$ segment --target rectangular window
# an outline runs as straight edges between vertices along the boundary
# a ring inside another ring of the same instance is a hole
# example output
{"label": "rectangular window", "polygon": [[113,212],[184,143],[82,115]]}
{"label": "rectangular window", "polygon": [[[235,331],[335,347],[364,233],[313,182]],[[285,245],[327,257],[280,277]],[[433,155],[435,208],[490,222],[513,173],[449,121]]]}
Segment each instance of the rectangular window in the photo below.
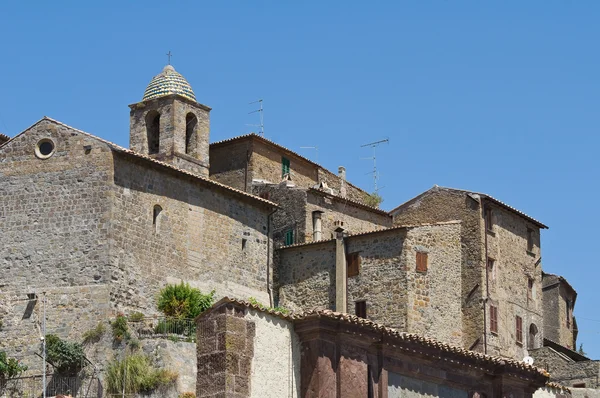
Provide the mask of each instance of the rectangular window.
{"label": "rectangular window", "polygon": [[496,334],[498,333],[498,318],[497,307],[492,305],[490,305],[490,332]]}
{"label": "rectangular window", "polygon": [[533,229],[527,228],[527,251],[532,252],[534,247],[533,236],[534,232]]}
{"label": "rectangular window", "polygon": [[353,252],[355,253],[351,253],[347,254],[346,258],[347,262],[347,277],[351,277],[358,276],[360,271],[360,257],[359,252]]}
{"label": "rectangular window", "polygon": [[417,252],[416,255],[416,271],[419,272],[427,272],[428,266],[428,254],[424,252]]}
{"label": "rectangular window", "polygon": [[290,161],[288,158],[282,157],[282,177],[290,173]]}
{"label": "rectangular window", "polygon": [[522,327],[522,319],[520,316],[516,316],[516,340],[517,344],[522,345],[523,338]]}
{"label": "rectangular window", "polygon": [[485,211],[485,226],[488,231],[493,231],[493,220],[492,215],[493,217],[492,210],[492,209],[488,207]]}
{"label": "rectangular window", "polygon": [[367,318],[366,305],[366,301],[356,301],[355,304],[355,315],[361,318]]}
{"label": "rectangular window", "polygon": [[292,229],[285,231],[285,244],[286,246],[294,244],[294,232]]}

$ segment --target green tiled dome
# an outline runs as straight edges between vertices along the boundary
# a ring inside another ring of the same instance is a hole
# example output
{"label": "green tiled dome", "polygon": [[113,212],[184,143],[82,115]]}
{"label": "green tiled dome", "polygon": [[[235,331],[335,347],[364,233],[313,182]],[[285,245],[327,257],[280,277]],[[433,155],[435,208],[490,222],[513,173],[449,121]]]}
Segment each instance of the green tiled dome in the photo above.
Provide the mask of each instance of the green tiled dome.
{"label": "green tiled dome", "polygon": [[196,101],[195,95],[190,85],[184,77],[176,71],[171,65],[167,65],[160,74],[154,76],[146,89],[143,97],[143,101],[153,99],[172,94],[178,94],[191,100]]}

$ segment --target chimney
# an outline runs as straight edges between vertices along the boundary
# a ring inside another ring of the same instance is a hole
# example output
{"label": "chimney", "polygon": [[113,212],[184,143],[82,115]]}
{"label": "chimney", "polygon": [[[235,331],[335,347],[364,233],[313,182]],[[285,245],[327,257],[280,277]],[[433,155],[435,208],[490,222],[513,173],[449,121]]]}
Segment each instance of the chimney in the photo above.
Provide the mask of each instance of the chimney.
{"label": "chimney", "polygon": [[342,227],[335,228],[336,244],[336,255],[335,259],[336,277],[336,291],[335,312],[347,313],[347,269],[345,247],[345,243],[344,241],[346,233]]}
{"label": "chimney", "polygon": [[340,196],[345,198],[347,194],[346,191],[346,171],[345,167],[339,165],[338,170],[338,176],[340,180],[340,191],[339,189]]}

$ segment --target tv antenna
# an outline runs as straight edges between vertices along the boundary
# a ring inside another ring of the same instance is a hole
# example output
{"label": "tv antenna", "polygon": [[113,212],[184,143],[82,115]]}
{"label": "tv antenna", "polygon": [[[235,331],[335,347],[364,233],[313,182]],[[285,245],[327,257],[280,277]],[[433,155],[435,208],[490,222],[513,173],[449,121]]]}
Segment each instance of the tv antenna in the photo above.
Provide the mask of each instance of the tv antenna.
{"label": "tv antenna", "polygon": [[380,188],[378,186],[378,182],[379,176],[377,171],[376,158],[376,149],[380,144],[387,143],[389,144],[389,138],[366,144],[360,146],[363,147],[372,147],[373,151],[373,156],[366,158],[360,158],[363,160],[373,160],[373,171],[367,174],[373,174],[374,182],[374,193],[377,193]]}
{"label": "tv antenna", "polygon": [[247,114],[259,113],[260,115],[260,124],[258,125],[249,124],[248,126],[252,126],[260,128],[259,129],[259,135],[263,137],[264,137],[264,128],[263,115],[264,111],[263,106],[263,99],[259,99],[259,100],[252,102],[248,103],[250,104],[254,104],[258,103],[259,105],[259,109],[250,112]]}
{"label": "tv antenna", "polygon": [[319,160],[318,153],[318,147],[316,146],[302,146],[299,148],[304,149],[315,149],[316,153],[316,163],[318,163],[318,158]]}

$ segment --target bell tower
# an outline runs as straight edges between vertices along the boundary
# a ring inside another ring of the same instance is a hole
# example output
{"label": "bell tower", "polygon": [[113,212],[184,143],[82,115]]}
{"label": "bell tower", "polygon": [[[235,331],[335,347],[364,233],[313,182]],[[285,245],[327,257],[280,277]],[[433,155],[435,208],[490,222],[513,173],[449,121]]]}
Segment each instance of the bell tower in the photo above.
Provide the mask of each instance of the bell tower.
{"label": "bell tower", "polygon": [[130,105],[130,149],[168,163],[185,170],[208,177],[209,171],[209,115],[211,108],[197,102],[193,91],[190,85],[182,75],[177,72],[171,65],[166,65],[162,72],[153,78],[146,89],[141,102]]}

